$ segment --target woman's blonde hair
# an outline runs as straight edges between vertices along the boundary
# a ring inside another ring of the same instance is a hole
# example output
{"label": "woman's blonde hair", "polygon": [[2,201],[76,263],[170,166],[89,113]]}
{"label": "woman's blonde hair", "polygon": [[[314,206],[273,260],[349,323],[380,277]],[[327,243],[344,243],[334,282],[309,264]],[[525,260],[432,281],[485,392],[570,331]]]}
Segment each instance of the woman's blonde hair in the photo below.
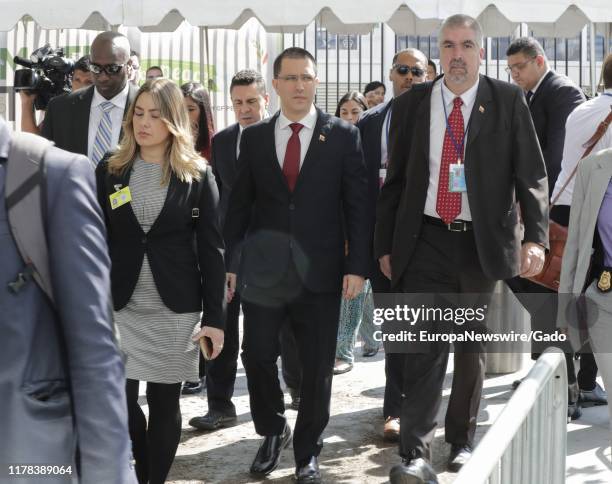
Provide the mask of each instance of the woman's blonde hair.
{"label": "woman's blonde hair", "polygon": [[181,90],[174,82],[163,78],[158,78],[147,82],[141,86],[134,101],[129,107],[123,126],[123,137],[117,150],[109,159],[108,166],[108,171],[115,175],[120,175],[132,167],[139,149],[134,135],[133,118],[136,103],[141,94],[146,92],[150,94],[155,105],[160,110],[160,116],[170,133],[169,140],[166,151],[166,162],[163,166],[162,183],[168,184],[172,172],[182,181],[189,183],[194,180],[200,180],[200,171],[206,167],[205,162],[195,150],[187,111],[184,105],[184,98]]}

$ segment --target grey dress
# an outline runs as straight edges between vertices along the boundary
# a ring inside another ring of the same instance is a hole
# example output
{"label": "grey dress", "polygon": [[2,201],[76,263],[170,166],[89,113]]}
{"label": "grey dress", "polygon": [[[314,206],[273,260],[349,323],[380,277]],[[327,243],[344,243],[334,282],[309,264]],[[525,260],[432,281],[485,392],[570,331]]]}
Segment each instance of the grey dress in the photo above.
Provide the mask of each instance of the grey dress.
{"label": "grey dress", "polygon": [[[164,304],[159,294],[145,253],[142,266],[136,286],[130,300],[124,308],[114,313],[115,319],[120,336],[122,349],[127,353],[126,378],[144,381],[167,384],[198,380],[198,347],[190,338],[199,331],[201,313],[175,313]],[[134,164],[129,183],[132,200],[131,205],[137,219],[145,233],[149,231],[162,209],[167,195],[168,185],[161,185],[162,169],[161,165],[137,159]]]}

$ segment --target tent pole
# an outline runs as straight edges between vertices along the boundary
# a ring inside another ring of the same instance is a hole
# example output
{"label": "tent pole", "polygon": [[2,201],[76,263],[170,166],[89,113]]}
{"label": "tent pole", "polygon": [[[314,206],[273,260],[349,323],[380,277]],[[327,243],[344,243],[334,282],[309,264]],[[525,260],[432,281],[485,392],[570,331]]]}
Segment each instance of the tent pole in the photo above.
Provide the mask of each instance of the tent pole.
{"label": "tent pole", "polygon": [[199,76],[200,76],[199,80],[202,85],[206,87],[204,83],[204,61],[205,57],[204,56],[205,48],[207,49],[207,45],[205,46],[205,38],[204,27],[199,26],[199,57],[200,55],[199,64]]}
{"label": "tent pole", "polygon": [[595,23],[591,22],[589,26],[590,34],[590,66],[591,92],[591,96],[595,96],[597,92],[596,69],[596,64],[597,62],[595,56],[596,49],[595,48]]}

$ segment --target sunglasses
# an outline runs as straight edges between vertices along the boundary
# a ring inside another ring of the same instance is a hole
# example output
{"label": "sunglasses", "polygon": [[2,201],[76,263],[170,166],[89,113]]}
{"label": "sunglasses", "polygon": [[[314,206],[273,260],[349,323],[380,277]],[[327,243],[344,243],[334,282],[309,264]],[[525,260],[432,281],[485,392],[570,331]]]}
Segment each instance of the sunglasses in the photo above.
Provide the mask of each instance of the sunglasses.
{"label": "sunglasses", "polygon": [[98,75],[103,72],[110,76],[118,74],[123,68],[126,64],[119,64],[99,65],[94,63],[90,63],[90,71],[96,75]]}
{"label": "sunglasses", "polygon": [[418,67],[411,67],[406,65],[400,64],[394,64],[393,69],[399,74],[403,76],[408,74],[410,72],[413,76],[417,77],[421,77],[425,75],[425,71]]}

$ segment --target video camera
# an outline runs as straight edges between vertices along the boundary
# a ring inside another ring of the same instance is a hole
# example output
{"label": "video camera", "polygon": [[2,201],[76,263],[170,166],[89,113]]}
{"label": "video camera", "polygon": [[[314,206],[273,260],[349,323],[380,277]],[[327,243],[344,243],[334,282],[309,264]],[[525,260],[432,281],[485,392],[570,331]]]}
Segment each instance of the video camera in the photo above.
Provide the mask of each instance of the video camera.
{"label": "video camera", "polygon": [[71,88],[71,76],[74,69],[75,61],[64,57],[63,48],[53,49],[48,43],[32,52],[29,60],[17,56],[13,57],[15,63],[25,67],[25,69],[19,69],[15,71],[14,80],[14,87],[17,91],[26,90],[37,94],[35,101],[35,109],[44,110],[52,98],[58,95],[69,92]]}

